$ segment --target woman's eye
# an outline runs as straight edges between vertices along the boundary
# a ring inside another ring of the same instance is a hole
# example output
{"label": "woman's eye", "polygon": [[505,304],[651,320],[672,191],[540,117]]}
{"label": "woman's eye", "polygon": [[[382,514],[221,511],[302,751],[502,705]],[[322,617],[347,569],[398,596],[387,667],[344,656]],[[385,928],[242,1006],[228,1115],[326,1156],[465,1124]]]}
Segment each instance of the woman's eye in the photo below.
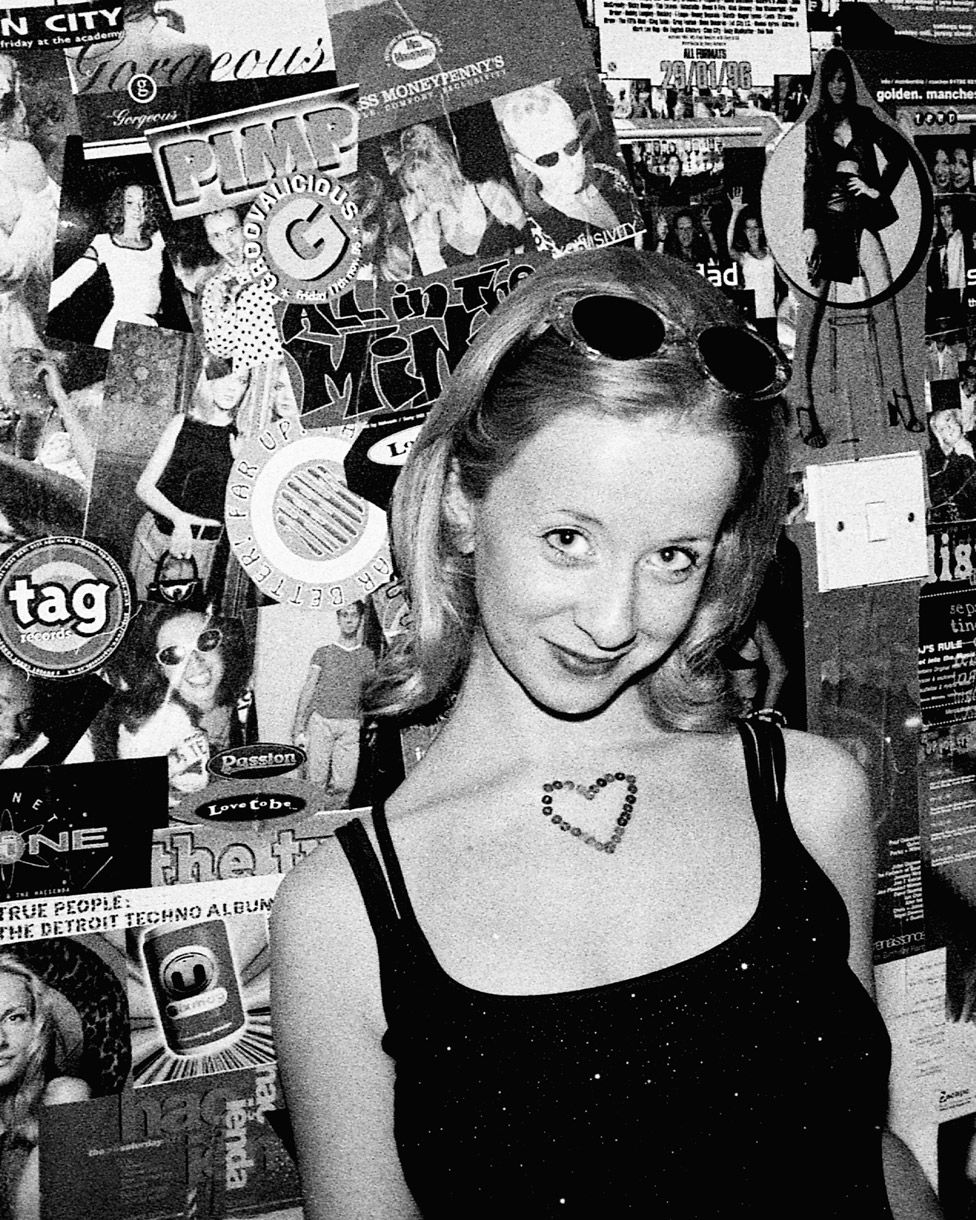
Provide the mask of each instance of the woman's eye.
{"label": "woman's eye", "polygon": [[678,547],[666,547],[656,551],[652,557],[652,566],[671,575],[689,575],[698,568],[700,561],[700,556],[696,553],[687,549]]}
{"label": "woman's eye", "polygon": [[545,536],[548,545],[560,553],[572,558],[583,558],[587,553],[589,548],[586,537],[577,530],[568,528],[549,531]]}

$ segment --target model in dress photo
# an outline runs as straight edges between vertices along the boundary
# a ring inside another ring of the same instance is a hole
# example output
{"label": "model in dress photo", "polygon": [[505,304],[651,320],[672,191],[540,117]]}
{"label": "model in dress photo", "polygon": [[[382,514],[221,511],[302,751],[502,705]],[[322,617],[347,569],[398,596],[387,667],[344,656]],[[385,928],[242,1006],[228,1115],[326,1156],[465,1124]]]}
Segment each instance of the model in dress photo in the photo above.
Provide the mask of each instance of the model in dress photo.
{"label": "model in dress photo", "polygon": [[899,218],[891,196],[909,163],[906,140],[856,100],[856,82],[848,55],[837,47],[825,53],[818,72],[816,106],[806,122],[806,151],[803,204],[803,248],[808,278],[817,296],[805,337],[804,355],[796,382],[800,401],[796,408],[803,442],[818,449],[828,443],[814,406],[813,381],[822,325],[833,287],[863,277],[867,285],[865,304],[879,376],[884,376],[875,339],[871,302],[886,297],[887,316],[897,357],[896,383],[891,389],[879,384],[879,393],[886,395],[890,423],[901,421],[910,432],[923,432],[925,424],[917,417],[908,384],[898,310],[892,297],[892,267],[881,234]]}
{"label": "model in dress photo", "polygon": [[[54,280],[51,287],[50,311],[65,303],[103,267],[107,274],[111,292],[111,307],[102,321],[94,338],[94,346],[111,349],[116,325],[120,320],[150,326],[159,325],[156,316],[162,304],[163,240],[159,227],[162,205],[156,188],[135,181],[115,187],[104,208],[105,231],[95,235],[84,253]],[[61,325],[57,329],[68,337],[81,337],[67,334]]]}

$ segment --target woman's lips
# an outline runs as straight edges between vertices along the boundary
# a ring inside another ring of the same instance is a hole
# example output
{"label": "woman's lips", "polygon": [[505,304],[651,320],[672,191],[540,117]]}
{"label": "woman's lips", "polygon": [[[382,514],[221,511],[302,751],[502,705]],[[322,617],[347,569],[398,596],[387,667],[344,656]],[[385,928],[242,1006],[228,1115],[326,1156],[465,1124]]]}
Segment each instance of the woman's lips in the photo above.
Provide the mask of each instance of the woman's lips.
{"label": "woman's lips", "polygon": [[576,652],[554,643],[549,643],[559,663],[564,669],[578,676],[604,676],[612,672],[628,653],[619,653],[611,657],[593,656]]}

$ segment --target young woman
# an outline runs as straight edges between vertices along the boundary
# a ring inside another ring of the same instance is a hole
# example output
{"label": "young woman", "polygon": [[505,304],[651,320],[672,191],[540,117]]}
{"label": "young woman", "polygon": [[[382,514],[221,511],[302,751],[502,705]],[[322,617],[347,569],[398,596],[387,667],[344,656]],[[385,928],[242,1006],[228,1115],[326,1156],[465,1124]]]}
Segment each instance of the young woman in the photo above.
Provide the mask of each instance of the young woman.
{"label": "young woman", "polygon": [[[307,1219],[658,1216],[676,1219],[786,1215],[889,1217],[881,1160],[889,1043],[871,999],[872,834],[863,775],[842,748],[802,734],[732,725],[728,679],[716,652],[740,636],[778,531],[785,499],[784,362],[695,271],[669,259],[621,249],[567,256],[526,280],[488,320],[418,437],[395,491],[393,542],[412,605],[412,624],[381,665],[370,703],[377,714],[447,715],[430,749],[387,803],[352,821],[286,878],[273,914],[274,1029],[304,1182]],[[886,1140],[893,1202],[914,1192],[917,1216],[934,1215],[924,1181],[902,1144]]]}
{"label": "young woman", "polygon": [[512,189],[502,181],[491,178],[475,183],[464,176],[453,149],[430,125],[421,123],[406,129],[401,135],[402,158],[398,176],[403,189],[402,209],[422,274],[429,274],[476,257],[487,258],[523,247],[526,216]]}
{"label": "young woman", "polygon": [[148,509],[136,527],[129,567],[138,598],[145,599],[161,556],[167,551],[176,558],[193,558],[198,579],[206,586],[223,531],[223,500],[237,439],[235,423],[237,411],[250,383],[249,370],[208,378],[206,368],[200,375],[187,413],[175,415],[163,432],[136,485],[136,494]]}
{"label": "young woman", "polygon": [[55,1025],[48,987],[28,966],[10,953],[2,952],[0,956],[0,1220],[37,1220],[40,1214],[38,1144],[38,1122],[42,1105],[85,1100],[91,1093],[86,1082],[76,1077],[58,1075],[53,1065]]}
{"label": "young woman", "polygon": [[760,217],[746,207],[742,189],[734,189],[730,197],[732,207],[727,234],[727,240],[730,256],[738,264],[742,287],[753,292],[757,330],[771,343],[777,343],[776,265],[767,243]]}
{"label": "young woman", "polygon": [[[880,233],[898,218],[891,195],[908,165],[907,140],[877,117],[871,109],[856,102],[856,82],[850,61],[843,50],[831,47],[820,62],[816,107],[805,123],[806,152],[803,205],[803,250],[810,282],[818,295],[804,338],[802,373],[798,411],[802,440],[811,447],[822,448],[828,443],[813,402],[813,378],[821,327],[833,283],[850,284],[862,274],[866,279],[868,300],[891,290],[891,265]],[[888,404],[889,418],[915,433],[925,429],[918,418],[908,389],[899,317],[893,298],[889,294],[886,304],[897,361],[897,381]],[[884,170],[879,169],[879,152],[884,160]],[[885,385],[878,385],[879,396],[885,394]]]}
{"label": "young woman", "polygon": [[101,268],[105,268],[111,288],[112,304],[95,337],[94,346],[111,349],[116,325],[119,321],[134,322],[149,326],[157,326],[156,314],[161,309],[164,242],[159,229],[161,205],[156,188],[138,183],[130,183],[114,188],[106,203],[104,217],[106,231],[95,235],[87,249],[54,280],[51,287],[50,310],[54,310],[81,288]]}
{"label": "young woman", "polygon": [[136,620],[125,647],[106,676],[117,689],[84,738],[69,756],[68,762],[161,756],[168,757],[171,804],[176,804],[182,794],[199,790],[211,780],[205,766],[212,753],[255,740],[257,731],[250,692],[254,650],[240,620],[219,617],[177,606],[150,606]]}

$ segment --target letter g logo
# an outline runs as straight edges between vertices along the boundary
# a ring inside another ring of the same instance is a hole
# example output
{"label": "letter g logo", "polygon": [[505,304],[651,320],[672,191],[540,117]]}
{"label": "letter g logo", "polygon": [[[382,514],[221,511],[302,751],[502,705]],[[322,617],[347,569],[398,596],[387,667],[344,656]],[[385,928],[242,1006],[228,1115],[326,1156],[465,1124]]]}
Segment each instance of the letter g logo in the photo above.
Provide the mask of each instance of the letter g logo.
{"label": "letter g logo", "polygon": [[268,261],[296,280],[308,282],[316,281],[326,276],[343,258],[349,245],[349,238],[336,221],[330,211],[311,195],[294,195],[278,206],[266,233]]}

